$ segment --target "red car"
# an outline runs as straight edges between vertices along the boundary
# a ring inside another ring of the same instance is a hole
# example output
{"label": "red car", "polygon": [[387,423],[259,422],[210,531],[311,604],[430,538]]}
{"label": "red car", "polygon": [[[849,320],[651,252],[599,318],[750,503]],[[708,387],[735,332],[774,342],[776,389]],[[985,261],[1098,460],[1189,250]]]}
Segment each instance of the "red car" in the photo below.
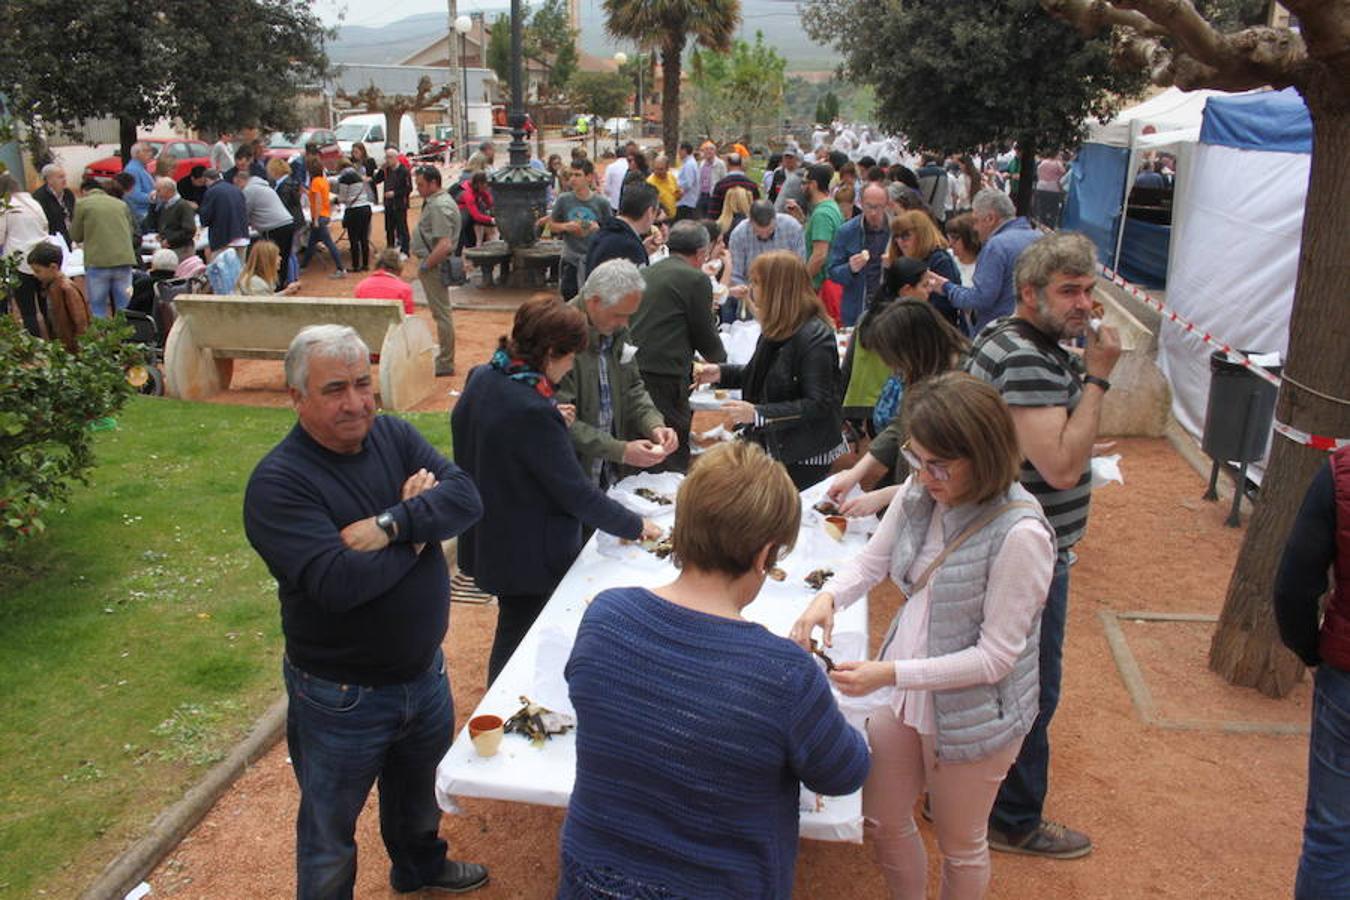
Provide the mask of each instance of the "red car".
{"label": "red car", "polygon": [[264,141],[263,161],[275,158],[289,160],[302,151],[309,142],[318,143],[321,162],[328,171],[336,171],[341,151],[334,132],[327,129],[307,129],[299,132],[290,133],[274,132]]}
{"label": "red car", "polygon": [[[175,161],[173,170],[170,175],[175,181],[183,179],[195,165],[209,166],[210,145],[198,140],[182,138],[170,139],[141,139],[143,143],[150,145],[157,160],[161,154],[168,153]],[[123,162],[119,155],[114,155],[96,161],[88,165],[84,171],[84,178],[94,178],[106,185],[118,173],[123,170]]]}

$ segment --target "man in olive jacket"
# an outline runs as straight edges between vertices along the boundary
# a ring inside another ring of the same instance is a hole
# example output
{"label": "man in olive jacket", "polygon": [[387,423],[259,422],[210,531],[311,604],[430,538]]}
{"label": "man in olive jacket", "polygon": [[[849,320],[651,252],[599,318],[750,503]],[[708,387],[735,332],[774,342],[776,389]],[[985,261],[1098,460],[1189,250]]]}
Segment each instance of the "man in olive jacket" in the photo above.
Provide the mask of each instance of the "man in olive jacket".
{"label": "man in olive jacket", "polygon": [[576,414],[569,432],[583,470],[603,489],[622,477],[621,464],[640,469],[659,464],[678,446],[677,434],[668,427],[647,392],[636,362],[637,348],[631,343],[628,322],[641,303],[645,283],[635,264],[625,259],[615,259],[598,265],[588,276],[577,297],[570,301],[588,317],[589,346],[576,354],[572,369],[559,385],[556,395],[559,406],[572,405]]}

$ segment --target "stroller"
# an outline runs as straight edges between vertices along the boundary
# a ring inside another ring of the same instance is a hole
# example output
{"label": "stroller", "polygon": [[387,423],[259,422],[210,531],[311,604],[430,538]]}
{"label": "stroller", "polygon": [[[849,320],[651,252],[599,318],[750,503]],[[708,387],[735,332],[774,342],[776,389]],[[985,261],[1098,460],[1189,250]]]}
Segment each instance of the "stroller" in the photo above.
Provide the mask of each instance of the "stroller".
{"label": "stroller", "polygon": [[162,366],[165,343],[176,316],[173,306],[173,298],[180,294],[205,292],[207,284],[204,274],[188,278],[155,280],[137,273],[139,277],[134,284],[132,300],[123,312],[124,321],[133,328],[133,333],[125,342],[137,345],[143,350],[143,362],[128,367],[126,374],[128,381],[144,395],[162,396],[166,390]]}

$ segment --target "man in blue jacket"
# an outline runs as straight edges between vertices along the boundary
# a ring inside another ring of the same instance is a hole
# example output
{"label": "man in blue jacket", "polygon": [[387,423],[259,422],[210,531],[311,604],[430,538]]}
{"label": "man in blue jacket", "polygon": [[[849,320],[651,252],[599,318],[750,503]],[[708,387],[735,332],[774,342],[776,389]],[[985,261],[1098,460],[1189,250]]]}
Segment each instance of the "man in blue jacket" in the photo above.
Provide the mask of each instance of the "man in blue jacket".
{"label": "man in blue jacket", "polygon": [[985,188],[978,193],[972,201],[974,225],[984,243],[977,259],[973,286],[950,283],[946,278],[931,271],[924,285],[927,290],[945,296],[954,308],[971,311],[974,320],[973,331],[977,335],[988,322],[1013,314],[1018,298],[1014,286],[1014,269],[1018,258],[1025,249],[1044,235],[1024,217],[1017,217],[1014,205],[1008,195],[994,188]]}
{"label": "man in blue jacket", "polygon": [[863,213],[848,220],[838,229],[832,242],[827,267],[828,277],[843,287],[840,313],[843,326],[853,327],[865,307],[867,297],[875,290],[881,279],[883,256],[890,238],[887,190],[879,183],[873,182],[864,187],[861,200]]}
{"label": "man in blue jacket", "polygon": [[352,328],[336,324],[305,327],[293,340],[285,358],[286,381],[298,422],[252,472],[244,499],[245,533],[277,582],[285,644],[283,671],[288,695],[287,742],[301,795],[297,823],[297,895],[301,898],[352,897],[356,871],[355,825],[372,785],[379,779],[382,835],[392,864],[390,884],[400,894],[429,888],[461,893],[487,883],[486,867],[447,859],[434,787],[436,767],[450,746],[455,716],[441,646],[448,627],[450,584],[441,542],[462,533],[483,515],[480,496],[469,476],[438,453],[410,424],[394,417],[376,417],[368,348]]}
{"label": "man in blue jacket", "polygon": [[133,177],[135,184],[134,188],[126,193],[124,197],[125,202],[131,207],[137,223],[143,221],[149,210],[155,188],[154,177],[148,169],[154,159],[153,147],[148,142],[138,142],[131,147],[132,158],[125,164],[124,171]]}
{"label": "man in blue jacket", "polygon": [[624,187],[616,215],[606,220],[592,236],[585,264],[585,272],[591,273],[604,262],[620,258],[629,260],[636,266],[643,267],[649,264],[649,250],[655,248],[656,240],[650,233],[659,209],[659,196],[656,188],[644,182],[634,182]]}
{"label": "man in blue jacket", "polygon": [[237,241],[246,240],[249,235],[246,203],[242,189],[248,178],[246,170],[238,175],[236,181],[224,180],[212,181],[213,169],[206,172],[208,185],[198,212],[198,218],[201,224],[208,228],[209,249],[213,254]]}

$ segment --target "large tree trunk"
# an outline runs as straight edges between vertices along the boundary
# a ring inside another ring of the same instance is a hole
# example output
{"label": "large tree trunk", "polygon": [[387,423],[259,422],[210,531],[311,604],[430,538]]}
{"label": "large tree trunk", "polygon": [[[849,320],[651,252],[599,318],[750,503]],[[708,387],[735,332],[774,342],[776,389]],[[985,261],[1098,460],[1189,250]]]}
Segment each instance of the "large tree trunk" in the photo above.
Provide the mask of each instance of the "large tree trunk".
{"label": "large tree trunk", "polygon": [[663,72],[662,105],[662,134],[664,149],[668,158],[675,160],[679,141],[680,115],[680,86],[682,66],[682,55],[686,41],[685,33],[681,32],[668,34],[662,44],[661,53]]}
{"label": "large tree trunk", "polygon": [[[1296,386],[1293,381],[1334,397],[1345,398],[1350,384],[1350,322],[1345,305],[1350,289],[1350,180],[1343,176],[1350,159],[1350,124],[1342,89],[1323,80],[1304,91],[1314,128],[1314,149],[1303,223],[1299,268],[1291,319],[1285,383],[1281,389],[1275,416],[1301,431],[1339,438],[1350,437],[1350,405],[1326,400]],[[1302,677],[1304,665],[1281,644],[1273,617],[1272,589],[1280,556],[1305,490],[1326,454],[1275,434],[1269,467],[1228,588],[1224,607],[1210,647],[1209,666],[1231,683],[1255,688],[1272,697],[1285,696]]]}
{"label": "large tree trunk", "polygon": [[126,117],[119,117],[119,140],[121,157],[124,169],[131,159],[131,148],[137,141],[137,121]]}
{"label": "large tree trunk", "polygon": [[1020,165],[1017,190],[1013,198],[1018,214],[1024,216],[1030,215],[1032,198],[1036,180],[1036,161],[1037,147],[1034,135],[1022,135],[1018,141],[1019,164]]}

